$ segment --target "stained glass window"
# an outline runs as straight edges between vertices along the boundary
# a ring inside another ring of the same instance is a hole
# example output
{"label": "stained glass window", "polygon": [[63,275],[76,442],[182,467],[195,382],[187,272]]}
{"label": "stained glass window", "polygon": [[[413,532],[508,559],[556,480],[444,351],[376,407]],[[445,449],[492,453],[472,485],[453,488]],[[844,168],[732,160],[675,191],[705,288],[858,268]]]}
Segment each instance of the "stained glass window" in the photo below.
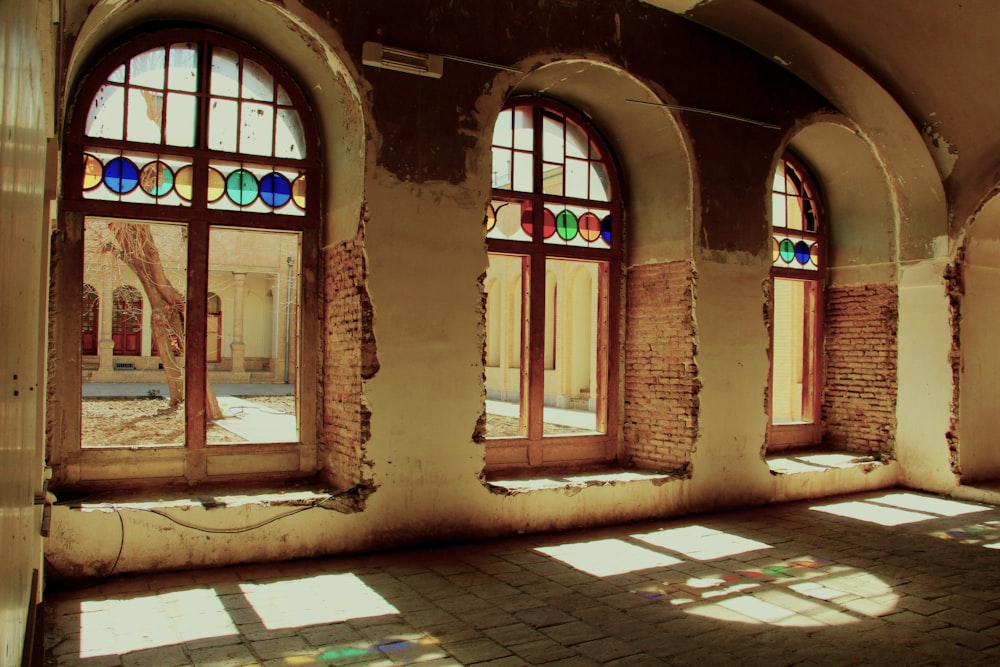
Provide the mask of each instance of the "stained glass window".
{"label": "stained glass window", "polygon": [[789,155],[779,162],[773,177],[772,192],[772,256],[773,266],[788,269],[815,271],[820,268],[822,247],[819,235],[819,207],[815,189],[802,165]]}
{"label": "stained glass window", "polygon": [[[607,316],[616,308],[620,254],[620,213],[613,166],[601,137],[575,112],[549,100],[523,98],[500,111],[492,135],[492,199],[484,216],[490,261],[485,283],[490,287],[486,316],[487,340],[486,390],[487,394],[487,434],[496,449],[507,445],[498,441],[528,440],[527,461],[510,459],[515,449],[504,450],[503,462],[519,466],[605,458],[609,419],[614,419],[615,367],[609,356],[618,334]],[[573,436],[573,447],[563,447],[560,438]]]}
{"label": "stained glass window", "polygon": [[[286,87],[253,56],[210,42],[170,41],[130,56],[111,70],[91,98],[84,123],[82,196],[86,199],[175,206],[199,206],[206,202],[209,208],[302,216],[306,214],[306,169],[302,163],[310,157],[301,115]],[[196,149],[206,149],[225,159],[211,161],[206,185],[195,192],[195,175],[202,152]],[[258,157],[254,164],[230,159],[237,155]]]}

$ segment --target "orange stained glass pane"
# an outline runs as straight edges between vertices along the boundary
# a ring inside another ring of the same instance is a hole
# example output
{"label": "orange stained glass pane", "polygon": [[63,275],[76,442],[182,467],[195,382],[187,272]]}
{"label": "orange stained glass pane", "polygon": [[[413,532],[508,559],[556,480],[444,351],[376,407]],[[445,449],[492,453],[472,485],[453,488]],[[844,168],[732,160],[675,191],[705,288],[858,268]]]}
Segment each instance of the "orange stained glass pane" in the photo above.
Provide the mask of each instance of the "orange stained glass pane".
{"label": "orange stained glass pane", "polygon": [[306,207],[306,178],[305,174],[301,174],[292,184],[292,198],[295,204],[300,208],[304,210]]}
{"label": "orange stained glass pane", "polygon": [[89,190],[100,184],[103,176],[103,166],[99,159],[87,153],[84,158],[83,190]]}

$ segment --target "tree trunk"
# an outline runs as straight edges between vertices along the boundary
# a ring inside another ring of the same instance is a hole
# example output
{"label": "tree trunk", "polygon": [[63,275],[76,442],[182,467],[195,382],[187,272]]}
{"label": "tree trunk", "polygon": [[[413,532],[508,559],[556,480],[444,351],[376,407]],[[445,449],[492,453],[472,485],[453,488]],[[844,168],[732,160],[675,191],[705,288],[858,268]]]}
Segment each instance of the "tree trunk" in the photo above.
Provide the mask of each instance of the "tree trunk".
{"label": "tree trunk", "polygon": [[[109,223],[109,229],[118,245],[121,258],[138,277],[150,304],[152,331],[168,385],[171,407],[178,407],[184,401],[184,370],[180,358],[185,354],[185,338],[184,317],[186,297],[173,286],[163,267],[159,252],[149,224],[113,221]],[[206,374],[206,415],[212,420],[225,417]]]}

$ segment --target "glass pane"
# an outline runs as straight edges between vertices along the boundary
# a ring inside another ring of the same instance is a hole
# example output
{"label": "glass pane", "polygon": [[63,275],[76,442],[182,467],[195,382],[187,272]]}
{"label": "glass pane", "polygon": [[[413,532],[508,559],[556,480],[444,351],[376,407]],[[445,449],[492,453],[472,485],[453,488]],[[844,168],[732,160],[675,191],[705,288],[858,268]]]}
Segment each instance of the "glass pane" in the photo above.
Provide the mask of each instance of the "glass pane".
{"label": "glass pane", "polygon": [[513,146],[512,121],[513,110],[505,109],[499,114],[494,127],[493,138],[492,142],[494,146],[509,147]]}
{"label": "glass pane", "polygon": [[786,199],[785,195],[778,192],[772,192],[772,226],[778,228],[785,228],[787,224],[787,220]]}
{"label": "glass pane", "polygon": [[543,163],[542,170],[542,186],[544,194],[555,195],[559,196],[563,195],[564,175],[564,169],[562,164]]}
{"label": "glass pane", "polygon": [[259,65],[251,60],[244,60],[242,87],[242,98],[270,102],[274,102],[274,81],[272,76]]}
{"label": "glass pane", "polygon": [[89,217],[84,224],[84,282],[91,287],[90,298],[97,303],[91,331],[83,330],[82,446],[87,448],[122,446],[182,445],[185,441],[184,384],[184,328],[186,297],[186,229],[180,225],[146,222],[135,222]]}
{"label": "glass pane", "polygon": [[105,84],[100,87],[93,100],[86,120],[85,129],[86,136],[120,140],[123,136],[124,129],[125,89],[121,86]]}
{"label": "glass pane", "polygon": [[519,150],[534,151],[533,117],[531,107],[519,107],[514,109],[514,148]]}
{"label": "glass pane", "polygon": [[297,233],[213,228],[210,232],[206,354],[208,374],[224,417],[210,422],[206,428],[208,444],[297,442],[299,438],[296,414],[300,308],[299,291],[299,239]]}
{"label": "glass pane", "polygon": [[533,175],[533,154],[521,152],[514,152],[513,156],[514,160],[513,165],[513,189],[522,192],[531,192],[534,190]]}
{"label": "glass pane", "polygon": [[197,88],[197,59],[198,53],[194,44],[173,44],[169,50],[168,89],[187,92],[195,92]]}
{"label": "glass pane", "polygon": [[[531,241],[531,231],[530,211],[522,211],[522,204],[518,202],[507,202],[494,200],[487,210],[486,222],[488,238],[504,239],[522,241]],[[526,215],[529,219],[525,220]]]}
{"label": "glass pane", "polygon": [[775,278],[773,285],[772,391],[771,396],[772,424],[805,423],[814,421],[808,399],[811,385],[810,370],[814,353],[812,340],[815,312],[813,284],[805,281]]}
{"label": "glass pane", "polygon": [[208,148],[230,152],[236,152],[237,148],[238,110],[238,103],[232,100],[218,99],[212,99],[209,108]]}
{"label": "glass pane", "polygon": [[580,160],[567,158],[566,164],[565,181],[565,192],[566,196],[582,198],[587,198],[589,190],[589,163],[585,160]]}
{"label": "glass pane", "polygon": [[596,262],[548,259],[546,277],[545,363],[544,382],[543,435],[560,435],[598,432],[597,410],[601,402],[600,395],[605,379],[597,375],[606,364],[598,363],[598,354],[606,355],[606,330],[600,322],[599,314],[602,289],[601,264]]}
{"label": "glass pane", "polygon": [[135,88],[130,88],[128,92],[128,105],[126,135],[127,140],[148,143],[161,143],[163,109],[164,100],[162,92]]}
{"label": "glass pane", "polygon": [[129,84],[162,90],[164,86],[165,62],[165,49],[161,47],[146,52],[133,57],[129,65]]}
{"label": "glass pane", "polygon": [[272,156],[273,152],[274,107],[268,104],[252,103],[242,103],[241,108],[240,139],[239,148],[240,152],[255,155]]}
{"label": "glass pane", "polygon": [[610,201],[611,197],[610,188],[610,181],[606,166],[600,162],[590,162],[590,192],[589,196],[591,200],[600,201]]}
{"label": "glass pane", "polygon": [[304,159],[306,155],[304,132],[297,111],[290,109],[277,109],[277,122],[275,130],[275,155],[278,157]]}
{"label": "glass pane", "polygon": [[522,328],[524,324],[523,305],[523,278],[527,256],[490,253],[486,284],[491,285],[491,295],[497,295],[487,301],[488,350],[495,362],[486,366],[486,408],[487,416],[486,437],[510,437],[527,435],[527,425],[524,420],[521,402],[522,366],[526,369],[528,364],[522,364],[522,355],[526,354],[522,344]]}
{"label": "glass pane", "polygon": [[197,97],[193,95],[170,92],[168,96],[166,131],[166,143],[174,146],[193,147],[196,141],[197,113]]}
{"label": "glass pane", "polygon": [[498,189],[503,189],[507,190],[511,189],[512,180],[511,175],[512,165],[512,152],[505,148],[492,147],[492,187]]}
{"label": "glass pane", "polygon": [[226,97],[237,98],[239,93],[239,63],[237,53],[226,49],[214,48],[212,56],[210,90],[211,94]]}
{"label": "glass pane", "polygon": [[563,132],[564,124],[559,120],[545,116],[543,120],[542,155],[545,162],[562,163],[565,157],[564,140]]}
{"label": "glass pane", "polygon": [[585,159],[588,157],[589,141],[585,132],[576,124],[571,121],[567,120],[566,125],[566,153],[569,157]]}

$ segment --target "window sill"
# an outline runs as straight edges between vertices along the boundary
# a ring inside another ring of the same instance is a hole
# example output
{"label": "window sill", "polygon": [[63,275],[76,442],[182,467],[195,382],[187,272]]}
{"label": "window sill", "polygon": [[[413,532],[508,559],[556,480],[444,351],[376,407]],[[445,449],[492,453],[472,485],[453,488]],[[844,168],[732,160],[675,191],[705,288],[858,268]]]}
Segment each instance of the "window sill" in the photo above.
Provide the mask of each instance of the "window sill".
{"label": "window sill", "polygon": [[358,489],[350,489],[344,492],[335,492],[321,486],[304,484],[296,486],[288,486],[280,490],[273,488],[225,487],[197,489],[154,489],[122,492],[105,492],[82,495],[67,494],[55,503],[83,512],[112,512],[122,510],[153,511],[176,509],[202,508],[209,510],[247,506],[268,507],[305,507],[321,505],[331,509],[338,508],[358,495]]}
{"label": "window sill", "polygon": [[870,455],[861,455],[842,451],[809,449],[800,451],[786,450],[774,455],[766,456],[766,461],[773,475],[780,475],[824,472],[830,470],[841,469],[860,468],[868,472],[886,465],[886,461]]}
{"label": "window sill", "polygon": [[606,486],[636,482],[649,483],[658,486],[673,480],[688,479],[688,472],[664,472],[619,468],[603,468],[596,470],[590,470],[551,472],[528,471],[522,475],[509,472],[499,474],[498,478],[487,480],[486,485],[492,492],[507,495],[512,495],[534,491],[560,489],[581,489],[593,486]]}

